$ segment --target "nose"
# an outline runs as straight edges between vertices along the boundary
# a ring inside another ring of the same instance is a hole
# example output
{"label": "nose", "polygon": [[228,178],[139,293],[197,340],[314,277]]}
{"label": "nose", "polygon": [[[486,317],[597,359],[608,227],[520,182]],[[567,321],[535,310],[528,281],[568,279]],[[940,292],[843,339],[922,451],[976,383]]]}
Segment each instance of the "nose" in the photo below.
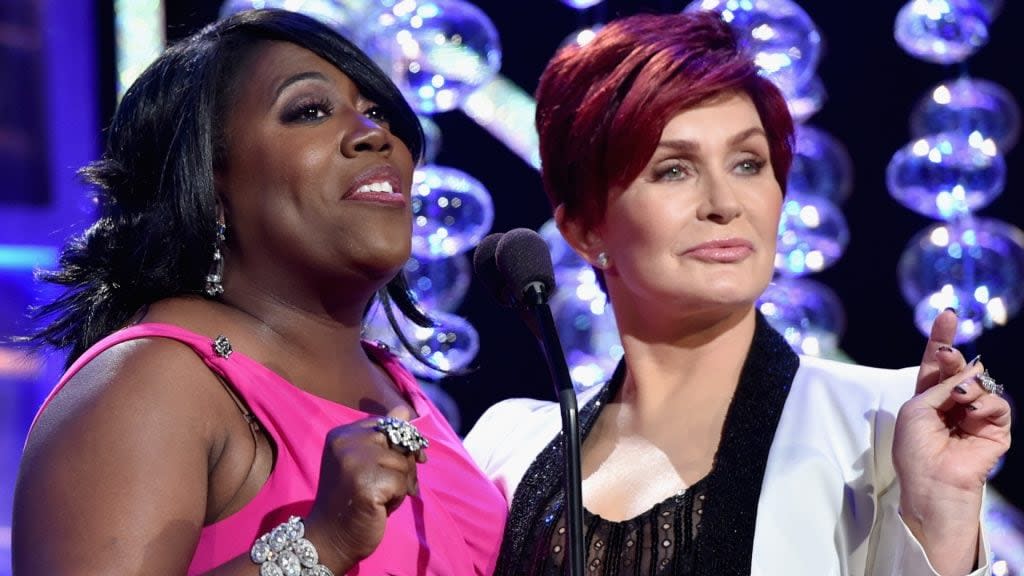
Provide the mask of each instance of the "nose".
{"label": "nose", "polygon": [[726,176],[720,176],[707,175],[704,179],[703,199],[698,209],[698,218],[720,224],[725,224],[738,217],[742,214],[742,206],[736,193]]}
{"label": "nose", "polygon": [[360,113],[353,111],[341,144],[341,153],[348,158],[353,158],[365,153],[377,153],[389,157],[392,147],[389,132],[382,126]]}

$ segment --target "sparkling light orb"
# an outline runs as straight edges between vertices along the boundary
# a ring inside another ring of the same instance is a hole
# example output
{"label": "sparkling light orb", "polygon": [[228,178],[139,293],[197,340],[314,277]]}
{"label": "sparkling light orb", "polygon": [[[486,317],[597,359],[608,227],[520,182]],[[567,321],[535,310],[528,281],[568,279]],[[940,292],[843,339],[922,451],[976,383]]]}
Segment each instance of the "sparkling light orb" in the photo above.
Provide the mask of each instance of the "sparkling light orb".
{"label": "sparkling light orb", "polygon": [[564,38],[558,45],[559,50],[570,46],[581,47],[590,43],[594,38],[596,34],[604,25],[598,25],[586,27],[574,31]]}
{"label": "sparkling light orb", "polygon": [[788,109],[795,123],[801,123],[807,120],[821,109],[827,98],[827,94],[824,84],[818,76],[814,75],[805,83],[790,93],[784,93]]}
{"label": "sparkling light orb", "polygon": [[580,389],[608,381],[623,352],[611,307],[604,293],[596,283],[594,272],[590,267],[578,269],[575,278],[564,274],[559,278],[559,286],[550,303],[551,309],[574,384]]}
{"label": "sparkling light orb", "polygon": [[[983,520],[986,530],[986,538],[990,538],[993,555],[992,576],[1018,576],[1024,572],[1024,513],[1011,503],[996,490],[989,489],[983,509]],[[1011,413],[1016,412],[1011,398]],[[1016,421],[1016,414],[1012,418]]]}
{"label": "sparkling light orb", "polygon": [[923,335],[928,335],[937,316],[947,308],[953,308],[957,311],[958,321],[957,331],[954,337],[954,343],[958,344],[971,341],[981,335],[987,325],[992,326],[986,320],[986,307],[975,300],[970,293],[955,288],[950,284],[941,290],[928,295],[920,300],[914,307],[914,324]]}
{"label": "sparkling light orb", "polygon": [[367,41],[367,50],[390,75],[414,108],[423,113],[444,112],[457,107],[476,89],[486,84],[495,76],[501,65],[501,50],[496,29],[485,13],[471,3],[461,0],[380,0],[384,7],[374,18],[375,26],[372,37]]}
{"label": "sparkling light orb", "polygon": [[552,218],[545,222],[537,232],[545,241],[548,246],[554,268],[556,272],[556,278],[564,271],[568,272],[570,276],[575,276],[577,269],[588,268],[589,264],[581,257],[575,251],[563,237],[557,227],[555,220]]}
{"label": "sparkling light orb", "polygon": [[936,314],[947,307],[956,308],[962,320],[960,338],[972,339],[985,328],[1004,324],[1019,311],[1024,299],[1024,232],[1014,226],[998,220],[979,218],[966,218],[956,222],[935,224],[919,233],[910,241],[901,256],[898,266],[899,285],[905,301],[914,307],[919,327],[928,326]]}
{"label": "sparkling light orb", "polygon": [[841,256],[849,241],[849,231],[843,214],[832,202],[824,198],[791,193],[784,200],[780,219],[774,269],[782,276],[797,277],[818,272],[834,264]]}
{"label": "sparkling light orb", "polygon": [[838,351],[838,342],[845,330],[845,314],[838,296],[824,284],[805,278],[775,278],[758,300],[757,307],[769,322],[798,353],[814,356],[832,356]]}
{"label": "sparkling light orb", "polygon": [[419,120],[423,130],[425,142],[423,156],[420,162],[422,166],[434,163],[441,148],[442,142],[442,134],[439,126],[428,116],[420,115]]}
{"label": "sparkling light orb", "polygon": [[916,104],[911,115],[911,133],[915,138],[926,137],[934,134],[952,132],[967,134],[978,132],[982,138],[994,140],[999,151],[1004,154],[1017,143],[1021,124],[1020,110],[1012,94],[999,84],[976,78],[963,77],[939,83],[927,92]]}
{"label": "sparkling light orb", "polygon": [[564,4],[572,8],[579,10],[584,10],[590,8],[599,4],[605,0],[559,0]]}
{"label": "sparkling light orb", "polygon": [[1006,165],[994,142],[977,132],[966,134],[951,132],[920,138],[906,145],[895,153],[889,163],[886,172],[887,186],[891,196],[906,207],[925,216],[946,220],[956,218],[985,207],[1003,192],[1006,174]]}
{"label": "sparkling light orb", "polygon": [[429,164],[415,171],[412,188],[413,230],[412,251],[415,256],[429,259],[447,257],[464,252],[476,245],[491,228],[494,216],[493,202],[489,193],[479,181],[458,169]]}
{"label": "sparkling light orb", "polygon": [[932,328],[936,318],[948,307],[954,308],[958,321],[956,325],[956,333],[953,337],[953,343],[969,342],[981,335],[986,325],[985,317],[986,315],[985,306],[974,299],[970,293],[947,285],[941,290],[934,292],[923,298],[913,308],[913,323],[921,333],[926,335],[931,334]]}
{"label": "sparkling light orb", "polygon": [[[469,366],[479,351],[479,338],[475,329],[465,318],[444,312],[434,311],[430,315],[437,325],[431,328],[417,327],[409,334],[418,351],[436,366],[447,371],[461,370]],[[413,373],[425,377],[439,377],[438,372],[420,364],[411,364],[410,369]]]}
{"label": "sparkling light orb", "polygon": [[841,204],[849,197],[853,181],[852,161],[844,145],[826,132],[809,125],[801,125],[796,128],[796,146],[787,186],[788,191],[810,196],[825,198],[836,204]]}
{"label": "sparkling light orb", "polygon": [[312,17],[330,26],[350,40],[358,44],[362,43],[369,22],[379,8],[378,0],[227,0],[221,6],[220,17],[224,18],[236,12],[252,9],[273,8],[302,13]]}
{"label": "sparkling light orb", "polygon": [[412,256],[403,268],[410,288],[420,305],[427,310],[454,311],[461,303],[471,283],[471,267],[466,254],[458,254],[447,258],[431,259]]}
{"label": "sparkling light orb", "polygon": [[428,366],[413,357],[403,346],[388,321],[382,306],[378,304],[373,306],[363,322],[363,339],[385,343],[397,356],[403,359],[404,366],[417,376],[429,379],[439,379],[447,376],[446,372],[459,371],[469,366],[479,351],[479,337],[477,331],[465,318],[442,311],[430,311],[429,316],[437,324],[432,327],[421,327],[411,322],[396,311],[395,315],[401,330],[417,352],[441,371]]}
{"label": "sparkling light orb", "polygon": [[690,12],[704,10],[715,11],[737,31],[740,45],[750,53],[764,75],[776,83],[785,94],[796,94],[813,76],[820,58],[822,39],[816,26],[804,10],[797,4],[789,0],[694,0],[684,10]]}
{"label": "sparkling light orb", "polygon": [[987,15],[972,0],[911,0],[899,10],[895,22],[894,36],[897,42],[907,53],[919,59],[941,64],[950,64],[964,61],[988,41]]}

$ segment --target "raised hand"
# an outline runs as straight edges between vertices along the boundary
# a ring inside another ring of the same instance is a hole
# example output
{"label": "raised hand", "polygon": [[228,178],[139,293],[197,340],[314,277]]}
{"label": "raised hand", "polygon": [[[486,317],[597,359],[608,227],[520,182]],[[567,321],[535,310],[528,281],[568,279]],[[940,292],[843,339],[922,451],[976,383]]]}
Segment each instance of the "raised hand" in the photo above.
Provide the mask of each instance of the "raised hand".
{"label": "raised hand", "polygon": [[[418,495],[417,464],[427,461],[424,450],[409,452],[389,444],[386,435],[375,429],[379,419],[374,417],[336,428],[329,433],[325,444],[317,495],[311,512],[305,521],[321,557],[320,562],[333,568],[337,574],[346,571],[375,550],[383,538],[388,516],[398,508],[407,495]],[[392,411],[389,415],[407,421],[413,414],[403,406]]]}
{"label": "raised hand", "polygon": [[983,486],[989,473],[1010,446],[1010,408],[1005,399],[986,390],[980,383],[984,367],[978,359],[967,364],[958,351],[951,347],[958,323],[955,314],[948,310],[940,315],[934,323],[919,371],[916,396],[904,404],[897,418],[893,454],[901,492],[901,513],[908,526],[925,548],[934,566],[942,573],[968,573],[976,558]]}

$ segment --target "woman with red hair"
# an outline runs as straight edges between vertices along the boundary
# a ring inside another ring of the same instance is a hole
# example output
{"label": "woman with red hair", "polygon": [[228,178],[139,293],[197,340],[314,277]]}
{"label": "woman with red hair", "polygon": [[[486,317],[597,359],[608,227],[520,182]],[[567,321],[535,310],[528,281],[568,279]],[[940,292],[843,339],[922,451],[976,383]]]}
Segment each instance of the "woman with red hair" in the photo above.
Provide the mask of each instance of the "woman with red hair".
{"label": "woman with red hair", "polygon": [[[561,50],[544,71],[537,94],[543,180],[564,238],[597,270],[612,302],[625,356],[610,381],[580,397],[585,550],[587,574],[884,574],[889,575],[986,573],[989,558],[980,530],[981,503],[986,475],[1009,446],[1009,406],[979,361],[966,362],[951,346],[957,318],[947,311],[936,320],[919,369],[883,370],[797,356],[754,306],[773,274],[778,223],[792,152],[793,124],[781,94],[739,49],[729,27],[712,13],[630,17],[608,24],[589,45]],[[520,399],[503,402],[487,412],[467,439],[467,447],[512,501],[497,574],[563,574],[568,563],[559,409],[551,403]]]}

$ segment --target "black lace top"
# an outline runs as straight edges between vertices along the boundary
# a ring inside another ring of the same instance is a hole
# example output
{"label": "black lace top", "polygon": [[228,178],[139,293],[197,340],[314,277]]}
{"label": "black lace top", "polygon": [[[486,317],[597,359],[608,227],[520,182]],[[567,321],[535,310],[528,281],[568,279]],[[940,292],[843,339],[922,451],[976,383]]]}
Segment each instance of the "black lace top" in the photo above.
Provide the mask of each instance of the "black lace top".
{"label": "black lace top", "polygon": [[[584,535],[588,576],[641,575],[749,575],[758,498],[768,454],[799,359],[784,340],[758,312],[754,338],[724,424],[722,437],[711,472],[683,493],[672,496],[637,517],[621,522],[608,521],[584,510]],[[567,575],[563,445],[561,433],[536,457],[515,492],[495,576]],[[625,365],[623,361],[605,387],[580,412],[581,439],[586,437],[604,406],[613,399],[624,381]]]}

